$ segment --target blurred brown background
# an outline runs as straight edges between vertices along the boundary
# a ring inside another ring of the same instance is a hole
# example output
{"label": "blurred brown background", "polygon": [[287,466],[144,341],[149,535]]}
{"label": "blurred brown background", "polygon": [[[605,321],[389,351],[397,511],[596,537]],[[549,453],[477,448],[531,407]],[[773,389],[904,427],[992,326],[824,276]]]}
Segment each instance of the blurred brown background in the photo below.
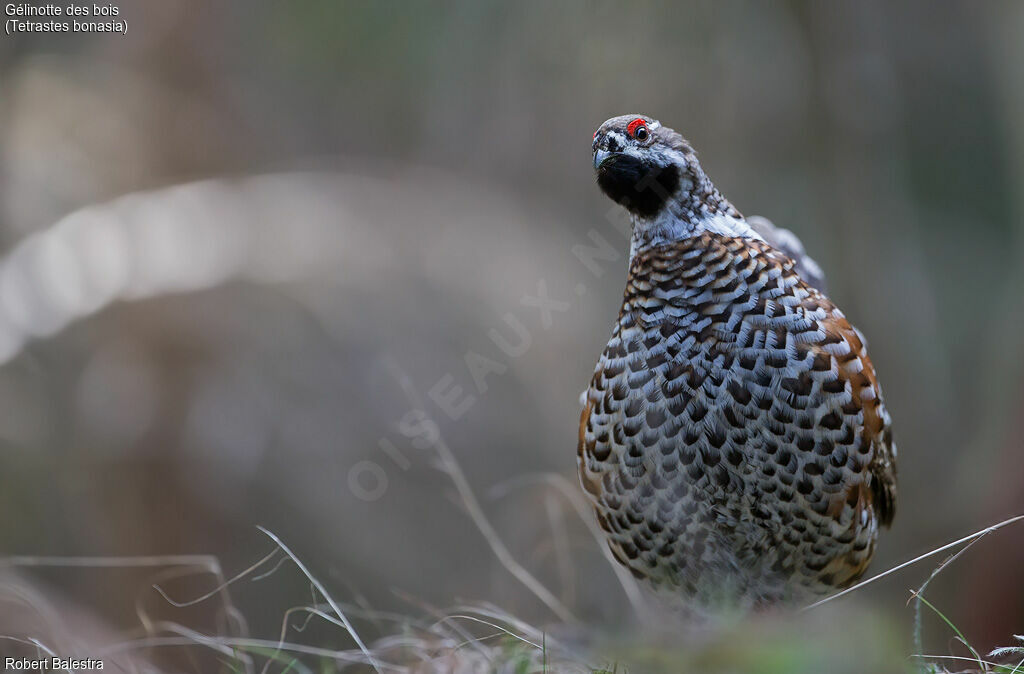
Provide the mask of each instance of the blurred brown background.
{"label": "blurred brown background", "polygon": [[[531,483],[494,498],[491,489],[521,476],[553,471],[574,482],[578,401],[617,310],[626,262],[603,260],[598,276],[571,252],[595,231],[625,255],[616,213],[592,184],[590,134],[607,116],[649,113],[690,138],[719,187],[744,213],[764,215],[797,233],[827,273],[830,295],[867,335],[893,417],[900,451],[900,508],[894,529],[883,537],[873,571],[1024,510],[1024,4],[1007,2],[621,4],[125,2],[128,34],[0,36],[0,542],[3,553],[25,555],[214,554],[230,575],[272,549],[257,523],[280,535],[339,593],[381,608],[405,606],[395,589],[435,606],[479,598],[540,621],[551,615],[499,566],[428,451],[417,447],[410,402],[395,374],[408,376],[508,546],[585,617],[612,623],[624,617],[623,595],[586,531],[550,492]],[[981,543],[934,582],[932,598],[982,649],[1005,643],[1024,623],[1024,531],[1010,529]],[[25,574],[118,628],[132,624],[143,575],[52,568]],[[301,577],[287,574],[239,600],[254,629],[274,633],[284,608],[308,594]],[[919,586],[933,566],[924,564],[865,591],[859,599],[909,637],[908,588]],[[458,401],[476,396],[456,420],[428,395],[437,383]],[[494,344],[492,330],[523,347],[511,356]],[[557,304],[547,318],[532,299],[545,291]],[[558,558],[561,544],[572,553],[571,578]]]}

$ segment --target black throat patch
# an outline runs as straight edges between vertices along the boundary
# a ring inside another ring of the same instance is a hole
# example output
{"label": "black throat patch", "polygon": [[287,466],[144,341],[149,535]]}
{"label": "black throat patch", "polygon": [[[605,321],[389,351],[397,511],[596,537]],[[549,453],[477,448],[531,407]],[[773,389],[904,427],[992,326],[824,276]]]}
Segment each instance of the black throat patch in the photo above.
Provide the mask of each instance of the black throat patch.
{"label": "black throat patch", "polygon": [[664,167],[651,165],[629,155],[621,154],[613,154],[602,162],[597,171],[597,182],[602,191],[613,200],[640,217],[650,218],[659,213],[678,190],[680,182],[679,169],[673,164]]}

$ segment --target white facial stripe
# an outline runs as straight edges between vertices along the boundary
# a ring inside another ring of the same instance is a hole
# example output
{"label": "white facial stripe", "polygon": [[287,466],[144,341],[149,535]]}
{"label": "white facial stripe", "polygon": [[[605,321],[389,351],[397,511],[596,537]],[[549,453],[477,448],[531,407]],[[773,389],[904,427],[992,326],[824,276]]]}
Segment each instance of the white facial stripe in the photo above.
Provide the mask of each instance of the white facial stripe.
{"label": "white facial stripe", "polygon": [[609,131],[607,134],[608,138],[615,140],[620,148],[624,148],[627,144],[627,138],[621,133],[617,131]]}

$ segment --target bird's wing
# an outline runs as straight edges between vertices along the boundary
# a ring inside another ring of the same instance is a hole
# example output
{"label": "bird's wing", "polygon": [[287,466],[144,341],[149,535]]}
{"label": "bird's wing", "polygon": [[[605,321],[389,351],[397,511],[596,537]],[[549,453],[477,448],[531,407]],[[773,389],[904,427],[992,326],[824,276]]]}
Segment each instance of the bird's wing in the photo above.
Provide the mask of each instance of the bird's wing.
{"label": "bird's wing", "polygon": [[859,401],[863,417],[863,435],[872,448],[872,457],[867,467],[871,477],[870,486],[872,504],[881,524],[889,527],[895,514],[897,490],[896,485],[896,460],[897,450],[893,437],[890,416],[885,406],[880,385],[860,331],[855,328],[841,314],[826,322],[826,333],[836,334],[848,344],[856,358],[840,365],[840,376],[850,382],[854,401]]}
{"label": "bird's wing", "polygon": [[[867,466],[872,476],[871,489],[875,509],[882,525],[890,525],[894,516],[896,499],[896,446],[892,437],[891,420],[882,400],[880,388],[867,352],[867,341],[863,334],[839,314],[837,318],[830,318],[827,322],[851,348],[851,353],[857,354],[858,368],[863,364],[863,378],[856,373],[850,373],[859,384],[855,384],[856,394],[877,395],[878,405],[865,419],[865,432],[871,435],[874,448],[872,462]],[[777,226],[763,216],[751,216],[746,218],[748,223],[767,243],[795,261],[795,270],[805,284],[824,294],[826,281],[824,272],[814,259],[808,255],[801,241],[792,231]],[[866,394],[868,386],[872,393]]]}
{"label": "bird's wing", "polygon": [[777,226],[765,217],[759,216],[750,216],[745,219],[749,225],[773,247],[781,251],[794,260],[797,272],[804,281],[821,292],[826,292],[826,279],[823,271],[816,261],[807,254],[801,241],[792,231]]}

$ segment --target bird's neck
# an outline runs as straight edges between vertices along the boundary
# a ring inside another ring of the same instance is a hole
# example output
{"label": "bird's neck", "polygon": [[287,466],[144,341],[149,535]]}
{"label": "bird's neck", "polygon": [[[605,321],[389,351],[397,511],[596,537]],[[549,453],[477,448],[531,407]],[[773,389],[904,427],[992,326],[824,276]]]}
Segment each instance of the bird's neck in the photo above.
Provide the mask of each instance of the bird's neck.
{"label": "bird's neck", "polygon": [[676,194],[666,201],[664,206],[657,214],[647,217],[632,214],[632,231],[630,255],[631,259],[641,250],[678,241],[708,232],[733,237],[761,239],[736,208],[722,196],[702,170],[698,168],[682,180]]}

